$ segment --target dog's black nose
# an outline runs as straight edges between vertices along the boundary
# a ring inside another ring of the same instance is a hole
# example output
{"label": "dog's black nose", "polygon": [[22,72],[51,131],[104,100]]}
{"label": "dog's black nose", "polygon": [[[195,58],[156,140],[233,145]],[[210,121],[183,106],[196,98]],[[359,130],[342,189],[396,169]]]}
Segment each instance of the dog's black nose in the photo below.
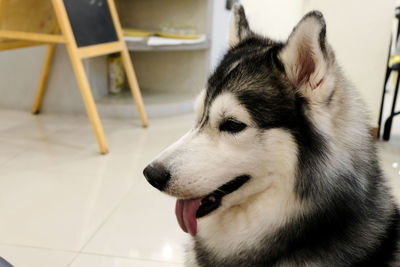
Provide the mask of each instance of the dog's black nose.
{"label": "dog's black nose", "polygon": [[159,164],[155,163],[157,164],[151,164],[146,167],[143,172],[144,175],[148,182],[154,187],[160,190],[160,191],[164,190],[167,184],[170,179],[170,173],[163,165]]}

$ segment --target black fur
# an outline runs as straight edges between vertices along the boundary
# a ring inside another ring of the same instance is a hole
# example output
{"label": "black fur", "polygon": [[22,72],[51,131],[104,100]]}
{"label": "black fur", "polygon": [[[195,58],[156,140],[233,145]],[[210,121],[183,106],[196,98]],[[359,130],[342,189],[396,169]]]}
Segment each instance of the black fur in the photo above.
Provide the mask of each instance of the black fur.
{"label": "black fur", "polygon": [[[280,266],[280,264],[291,264],[295,266],[306,266],[310,262],[323,262],[322,266],[387,266],[395,260],[395,255],[398,250],[399,228],[399,212],[384,183],[373,145],[364,149],[369,150],[371,158],[367,160],[354,156],[352,166],[348,169],[336,169],[330,172],[320,171],[333,168],[330,164],[331,152],[327,144],[328,140],[309,119],[309,104],[306,98],[299,94],[286,76],[283,65],[278,56],[285,44],[269,40],[253,33],[229,51],[208,81],[205,109],[201,123],[205,125],[208,120],[208,112],[207,108],[216,97],[223,92],[228,91],[234,94],[250,113],[261,132],[273,128],[282,128],[288,130],[294,137],[299,149],[299,163],[294,194],[302,201],[310,201],[313,205],[308,213],[293,219],[272,235],[265,237],[263,241],[250,251],[242,250],[232,257],[220,258],[205,246],[200,237],[195,238],[196,260],[200,266]],[[321,48],[325,54],[327,49],[325,42],[326,27],[321,14],[314,12],[308,16],[316,16],[323,24],[322,30],[319,36]],[[327,181],[331,186],[326,186]]]}

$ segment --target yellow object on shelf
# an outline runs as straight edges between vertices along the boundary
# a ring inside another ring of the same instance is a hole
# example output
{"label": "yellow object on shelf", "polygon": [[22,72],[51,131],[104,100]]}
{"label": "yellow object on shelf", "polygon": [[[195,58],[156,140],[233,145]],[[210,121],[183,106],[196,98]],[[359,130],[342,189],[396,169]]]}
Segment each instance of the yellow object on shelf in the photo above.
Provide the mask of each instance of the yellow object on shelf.
{"label": "yellow object on shelf", "polygon": [[112,54],[107,57],[108,69],[108,93],[113,94],[120,94],[124,86],[125,80],[122,58],[120,54],[116,53]]}
{"label": "yellow object on shelf", "polygon": [[125,28],[124,30],[123,28],[124,36],[135,37],[142,37],[144,38],[152,36],[157,36],[166,38],[183,39],[188,39],[193,40],[198,39],[202,36],[198,34],[183,34],[166,32],[158,31],[151,31],[135,29],[129,29]]}
{"label": "yellow object on shelf", "polygon": [[201,35],[195,34],[179,34],[163,32],[157,32],[155,35],[162,37],[168,38],[183,39],[198,39],[202,36]]}
{"label": "yellow object on shelf", "polygon": [[133,29],[128,29],[124,28],[123,31],[124,36],[137,37],[149,37],[155,34],[155,32],[143,30]]}

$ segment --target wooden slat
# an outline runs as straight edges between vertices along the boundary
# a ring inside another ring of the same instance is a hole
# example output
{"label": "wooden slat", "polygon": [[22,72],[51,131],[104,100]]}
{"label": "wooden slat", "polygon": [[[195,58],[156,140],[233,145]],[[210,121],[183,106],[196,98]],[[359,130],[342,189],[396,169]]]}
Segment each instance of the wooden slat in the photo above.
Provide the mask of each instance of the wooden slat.
{"label": "wooden slat", "polygon": [[6,0],[0,0],[0,28],[2,27],[5,10],[4,10],[5,8]]}
{"label": "wooden slat", "polygon": [[110,13],[112,17],[117,35],[119,39],[120,40],[124,40],[123,36],[123,32],[120,22],[117,10],[115,4],[114,0],[107,0],[110,12]]}
{"label": "wooden slat", "polygon": [[28,32],[8,31],[4,30],[0,30],[0,37],[4,38],[20,40],[34,41],[38,42],[49,43],[64,43],[66,42],[64,37],[60,35],[50,34],[45,34]]}
{"label": "wooden slat", "polygon": [[94,45],[78,48],[78,54],[80,58],[88,58],[102,55],[106,55],[112,53],[121,52],[123,47],[120,41],[116,41],[118,42],[113,42],[101,44]]}
{"label": "wooden slat", "polygon": [[40,111],[41,106],[47,83],[53,57],[55,52],[56,44],[49,44],[48,47],[40,78],[38,86],[34,104],[32,109],[32,113],[37,115]]}
{"label": "wooden slat", "polygon": [[56,19],[50,0],[0,0],[0,9],[4,12],[0,15],[2,18],[2,25],[1,29],[5,30],[36,33],[49,34],[53,33],[53,29],[56,25]]}
{"label": "wooden slat", "polygon": [[71,25],[68,16],[65,6],[62,0],[51,0],[54,8],[61,31],[67,40],[66,45],[68,53],[70,57],[71,63],[76,76],[81,93],[86,109],[97,139],[100,149],[100,153],[104,154],[108,153],[108,147],[103,128],[97,110],[93,97],[88,79],[83,65],[82,60],[79,55],[78,49]]}
{"label": "wooden slat", "polygon": [[37,42],[27,41],[0,41],[0,51],[5,50],[17,49],[22,48],[30,47],[35,46],[45,45],[46,43]]}

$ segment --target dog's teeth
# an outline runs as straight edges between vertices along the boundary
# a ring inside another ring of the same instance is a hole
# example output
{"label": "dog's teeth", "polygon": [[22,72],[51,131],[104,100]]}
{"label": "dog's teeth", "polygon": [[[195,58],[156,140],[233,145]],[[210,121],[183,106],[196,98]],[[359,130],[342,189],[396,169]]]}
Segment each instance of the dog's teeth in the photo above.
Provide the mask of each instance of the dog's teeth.
{"label": "dog's teeth", "polygon": [[208,200],[212,202],[216,202],[216,198],[214,196],[210,196],[209,195]]}

